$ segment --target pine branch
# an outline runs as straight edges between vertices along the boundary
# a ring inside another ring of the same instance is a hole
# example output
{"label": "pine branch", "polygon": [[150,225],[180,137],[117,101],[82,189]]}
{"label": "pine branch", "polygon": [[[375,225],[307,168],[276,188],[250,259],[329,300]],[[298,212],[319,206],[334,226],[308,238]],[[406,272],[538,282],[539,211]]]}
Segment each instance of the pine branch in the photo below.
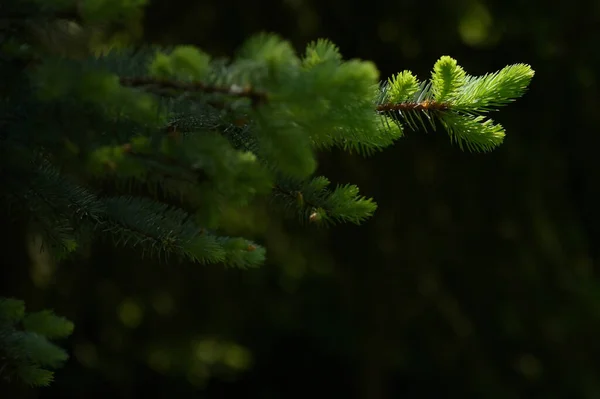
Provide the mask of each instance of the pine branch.
{"label": "pine branch", "polygon": [[[308,44],[305,54],[298,56],[290,43],[275,35],[263,34],[250,38],[232,60],[215,60],[191,45],[166,49],[150,46],[135,50],[111,49],[111,43],[101,43],[89,54],[90,38],[97,26],[139,22],[141,2],[86,1],[77,4],[82,26],[79,34],[66,21],[48,20],[47,12],[64,12],[72,2],[41,0],[8,0],[7,15],[25,11],[27,23],[0,28],[1,47],[0,71],[6,78],[0,84],[0,171],[4,179],[0,191],[0,204],[9,211],[14,223],[29,223],[42,232],[45,244],[64,254],[74,251],[80,241],[99,231],[117,244],[140,248],[143,253],[171,256],[197,263],[218,263],[235,267],[253,267],[265,262],[265,248],[245,238],[222,236],[224,212],[244,206],[258,196],[271,193],[271,199],[305,222],[326,225],[338,222],[361,223],[374,213],[377,205],[351,184],[330,188],[328,178],[312,176],[317,168],[316,151],[336,147],[366,155],[385,149],[402,137],[405,128],[429,130],[441,124],[460,148],[475,151],[490,151],[502,142],[505,129],[484,116],[494,108],[505,105],[524,93],[534,72],[521,63],[481,77],[469,77],[453,58],[443,57],[435,64],[430,81],[421,82],[410,72],[405,70],[379,85],[379,74],[373,62],[343,59],[337,47],[325,39]],[[39,386],[51,382],[52,374],[46,366],[55,367],[66,358],[48,339],[66,334],[67,323],[43,312],[25,317],[23,308],[0,300],[0,372]],[[44,23],[29,29],[25,26],[42,18]]]}
{"label": "pine branch", "polygon": [[400,125],[405,124],[414,130],[422,129],[426,131],[430,128],[436,131],[436,121],[442,124],[454,142],[458,143],[461,149],[465,148],[471,151],[490,151],[502,143],[505,133],[501,125],[496,124],[480,115],[513,101],[524,93],[535,72],[526,64],[511,65],[497,72],[479,77],[468,76],[452,57],[443,56],[436,62],[430,82],[420,82],[407,70],[394,76],[382,85],[381,91],[376,101],[377,112],[390,118]]}
{"label": "pine branch", "polygon": [[117,245],[123,245],[131,247],[140,247],[144,252],[148,252],[152,255],[176,255],[202,264],[217,263],[239,267],[250,267],[255,266],[264,259],[264,249],[245,239],[237,238],[220,237],[213,234],[206,229],[199,227],[194,223],[192,215],[180,209],[144,198],[124,197],[105,198],[107,213],[107,220],[98,227],[105,233],[109,233]]}
{"label": "pine branch", "polygon": [[358,225],[370,217],[375,211],[377,206],[373,201],[358,194],[358,187],[351,185],[339,185],[333,190],[326,188],[330,183],[328,179],[321,176],[304,182],[300,182],[287,179],[281,181],[274,186],[273,199],[281,204],[290,213],[296,214],[302,222],[315,223],[322,226],[326,226],[340,222],[350,222]]}

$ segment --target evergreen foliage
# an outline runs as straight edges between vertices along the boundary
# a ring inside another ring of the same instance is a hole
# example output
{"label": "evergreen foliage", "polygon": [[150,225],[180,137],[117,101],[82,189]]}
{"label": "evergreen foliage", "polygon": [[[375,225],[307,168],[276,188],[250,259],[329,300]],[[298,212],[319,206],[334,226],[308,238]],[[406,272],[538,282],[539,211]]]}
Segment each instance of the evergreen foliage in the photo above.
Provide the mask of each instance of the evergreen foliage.
{"label": "evergreen foliage", "polygon": [[[404,135],[405,129],[434,129],[441,124],[459,147],[474,151],[489,151],[502,143],[505,130],[486,116],[488,112],[523,95],[534,73],[528,65],[518,64],[481,77],[467,75],[454,59],[444,56],[435,64],[431,79],[422,83],[409,71],[400,72],[381,85],[375,64],[359,60],[344,60],[335,45],[326,40],[313,41],[299,57],[289,43],[272,34],[260,34],[248,40],[231,60],[215,59],[193,45],[162,49],[156,46],[126,47],[122,26],[138,26],[144,1],[74,0],[33,1],[11,0],[0,6],[0,71],[4,77],[0,87],[0,170],[2,175],[1,206],[15,224],[23,224],[43,238],[44,248],[58,260],[77,251],[82,242],[96,236],[112,238],[116,244],[137,247],[150,254],[244,268],[262,264],[266,250],[252,240],[224,235],[223,216],[229,209],[243,207],[265,195],[304,222],[323,225],[341,222],[360,223],[372,215],[377,204],[360,194],[356,185],[331,186],[328,178],[314,176],[317,166],[315,151],[337,147],[364,155],[380,151]],[[45,386],[52,377],[42,366],[56,366],[66,355],[45,339],[69,335],[71,325],[47,312],[24,316],[22,303],[4,299],[0,313],[4,321],[0,330],[1,362],[27,383]],[[22,321],[24,331],[14,327]]]}
{"label": "evergreen foliage", "polygon": [[65,351],[52,343],[50,339],[64,338],[72,333],[73,324],[47,310],[33,313],[26,313],[24,302],[13,299],[0,298],[0,377],[6,379],[17,378],[26,383],[37,386],[46,386],[53,380],[53,372],[47,369],[59,367],[68,357]]}

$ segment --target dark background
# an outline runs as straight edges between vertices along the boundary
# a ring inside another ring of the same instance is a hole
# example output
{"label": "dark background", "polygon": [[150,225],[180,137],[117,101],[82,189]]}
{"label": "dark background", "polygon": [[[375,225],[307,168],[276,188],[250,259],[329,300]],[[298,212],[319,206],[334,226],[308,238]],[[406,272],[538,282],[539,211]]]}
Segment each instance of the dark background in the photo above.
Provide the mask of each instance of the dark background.
{"label": "dark background", "polygon": [[99,246],[90,249],[89,258],[52,267],[42,261],[2,273],[12,295],[25,300],[31,310],[49,307],[74,321],[77,329],[65,344],[72,356],[50,388],[12,393],[17,398],[131,398],[135,397],[194,398],[288,398],[333,397],[374,399],[439,397],[484,398],[600,398],[600,282],[597,273],[600,220],[597,155],[600,147],[598,78],[600,71],[600,1],[582,0],[556,3],[537,1],[407,0],[358,2],[305,0],[217,1],[154,0],[147,10],[144,32],[147,42],[194,44],[214,55],[231,55],[247,36],[262,31],[277,32],[302,51],[308,42],[326,36],[339,46],[344,57],[374,60],[383,78],[407,68],[425,80],[440,55],[454,56],[469,74],[484,74],[518,62],[529,63],[537,72],[527,95],[492,116],[507,128],[506,142],[491,154],[464,154],[442,133],[413,132],[385,152],[366,159],[336,151],[321,155],[321,172],[337,183],[354,183],[380,204],[376,215],[362,226],[343,225],[325,230],[298,226],[295,222],[259,217],[239,230],[260,239],[269,249],[269,263],[260,269],[243,271],[139,260],[139,255]]}

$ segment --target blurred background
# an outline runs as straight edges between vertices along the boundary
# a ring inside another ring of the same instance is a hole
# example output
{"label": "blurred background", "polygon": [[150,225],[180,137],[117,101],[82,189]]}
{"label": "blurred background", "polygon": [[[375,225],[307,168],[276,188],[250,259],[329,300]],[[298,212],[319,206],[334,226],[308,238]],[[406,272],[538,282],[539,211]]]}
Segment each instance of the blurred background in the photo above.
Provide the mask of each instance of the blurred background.
{"label": "blurred background", "polygon": [[354,183],[380,204],[376,215],[362,226],[341,225],[330,229],[318,229],[261,215],[239,227],[239,233],[262,241],[269,250],[269,263],[259,269],[243,271],[141,260],[138,254],[113,250],[109,245],[92,249],[89,259],[74,260],[55,267],[41,260],[22,258],[31,267],[1,272],[10,294],[25,300],[29,309],[51,308],[75,322],[74,334],[64,345],[72,356],[50,388],[12,392],[14,398],[284,398],[335,397],[368,399],[446,397],[477,398],[600,398],[600,280],[598,276],[600,226],[599,151],[600,1],[585,0],[556,3],[520,0],[408,0],[353,2],[337,0],[229,1],[153,0],[146,11],[143,40],[161,44],[193,44],[214,55],[229,56],[251,34],[266,31],[279,33],[302,51],[308,42],[324,36],[338,45],[344,57],[374,60],[384,78],[408,68],[425,80],[440,55],[451,55],[471,74],[478,75],[520,62],[529,64],[537,71],[527,95],[492,116],[508,130],[505,143],[491,154],[468,154],[451,145],[446,134],[414,132],[382,153],[366,159],[336,151],[321,155],[320,172],[336,183]]}

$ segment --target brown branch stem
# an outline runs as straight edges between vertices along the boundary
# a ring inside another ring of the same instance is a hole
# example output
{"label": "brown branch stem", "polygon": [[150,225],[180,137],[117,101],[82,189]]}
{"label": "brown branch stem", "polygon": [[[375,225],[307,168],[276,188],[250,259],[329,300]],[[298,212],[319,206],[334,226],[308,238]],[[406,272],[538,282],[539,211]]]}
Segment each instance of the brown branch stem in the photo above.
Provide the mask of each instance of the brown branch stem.
{"label": "brown branch stem", "polygon": [[234,97],[244,98],[248,98],[251,102],[253,106],[257,106],[267,101],[267,94],[263,92],[257,91],[250,86],[242,87],[236,85],[228,86],[229,87],[208,85],[201,82],[183,82],[147,77],[121,77],[120,80],[121,85],[129,87],[136,87],[153,86],[163,90],[166,89],[178,90],[188,92],[200,92],[210,94],[221,94]]}
{"label": "brown branch stem", "polygon": [[376,110],[379,112],[402,111],[443,111],[448,110],[451,108],[450,104],[444,102],[440,102],[429,100],[419,102],[413,102],[391,103],[384,103],[377,106]]}

